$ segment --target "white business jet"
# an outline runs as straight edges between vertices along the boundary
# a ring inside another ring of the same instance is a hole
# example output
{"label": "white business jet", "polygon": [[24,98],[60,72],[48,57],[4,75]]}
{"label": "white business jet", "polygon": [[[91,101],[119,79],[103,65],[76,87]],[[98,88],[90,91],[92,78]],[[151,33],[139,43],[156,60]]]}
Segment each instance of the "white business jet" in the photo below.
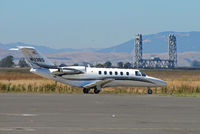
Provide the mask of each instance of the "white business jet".
{"label": "white business jet", "polygon": [[158,87],[165,86],[166,82],[156,78],[148,76],[143,72],[137,69],[130,69],[108,68],[98,68],[87,66],[89,67],[81,66],[70,66],[60,67],[56,66],[43,55],[33,47],[25,46],[20,46],[16,49],[10,49],[13,50],[20,50],[22,53],[26,61],[31,67],[31,68],[30,72],[34,73],[43,77],[45,77],[62,83],[67,84],[78,87],[82,87],[83,89],[83,93],[87,94],[92,89],[93,89],[95,94],[98,94],[101,90],[101,89],[105,87],[124,86],[145,87],[147,87],[148,91],[148,94],[152,94],[152,89],[151,91],[150,87]]}

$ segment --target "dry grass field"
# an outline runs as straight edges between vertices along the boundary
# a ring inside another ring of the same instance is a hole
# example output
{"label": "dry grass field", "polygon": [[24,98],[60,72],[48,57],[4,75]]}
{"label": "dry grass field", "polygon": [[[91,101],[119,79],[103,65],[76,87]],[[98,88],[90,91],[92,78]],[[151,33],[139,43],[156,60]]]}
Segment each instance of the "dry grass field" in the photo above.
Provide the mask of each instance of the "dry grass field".
{"label": "dry grass field", "polygon": [[[36,75],[31,73],[26,69],[14,70],[15,69],[8,70],[4,69],[4,70],[0,69],[0,92],[21,92],[28,93],[26,92],[43,93],[82,93],[82,89],[80,88],[74,87],[49,80]],[[152,88],[154,94],[159,94],[189,96],[200,96],[200,70],[144,70],[148,75],[159,78],[166,81],[169,84],[165,87],[159,88]],[[102,92],[100,93],[119,93],[140,94],[146,94],[147,92],[146,88],[128,87],[117,87],[113,88],[103,88]]]}

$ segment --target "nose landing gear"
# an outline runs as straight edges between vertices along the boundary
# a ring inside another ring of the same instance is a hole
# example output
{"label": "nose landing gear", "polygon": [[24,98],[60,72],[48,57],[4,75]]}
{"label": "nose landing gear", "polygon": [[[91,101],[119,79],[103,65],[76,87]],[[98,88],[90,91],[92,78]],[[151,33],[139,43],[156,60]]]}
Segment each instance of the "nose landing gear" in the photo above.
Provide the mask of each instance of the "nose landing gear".
{"label": "nose landing gear", "polygon": [[152,89],[148,88],[148,89],[147,93],[150,94],[154,93],[153,92]]}

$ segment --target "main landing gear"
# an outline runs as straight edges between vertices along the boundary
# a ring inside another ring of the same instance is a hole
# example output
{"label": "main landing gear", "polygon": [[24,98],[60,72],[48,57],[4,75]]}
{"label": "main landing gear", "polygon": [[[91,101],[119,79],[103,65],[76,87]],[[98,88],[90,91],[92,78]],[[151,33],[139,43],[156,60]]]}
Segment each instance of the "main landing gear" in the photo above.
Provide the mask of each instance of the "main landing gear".
{"label": "main landing gear", "polygon": [[83,91],[84,94],[88,94],[90,90],[91,89],[84,88]]}
{"label": "main landing gear", "polygon": [[[94,90],[94,94],[99,94],[101,90],[99,90],[99,89],[95,87]],[[83,91],[84,94],[88,94],[90,90],[91,89],[84,88]]]}
{"label": "main landing gear", "polygon": [[148,94],[152,94],[153,93],[152,89],[148,88],[148,92],[147,90]]}
{"label": "main landing gear", "polygon": [[100,90],[95,87],[94,89],[94,93],[97,94],[99,94],[101,90]]}

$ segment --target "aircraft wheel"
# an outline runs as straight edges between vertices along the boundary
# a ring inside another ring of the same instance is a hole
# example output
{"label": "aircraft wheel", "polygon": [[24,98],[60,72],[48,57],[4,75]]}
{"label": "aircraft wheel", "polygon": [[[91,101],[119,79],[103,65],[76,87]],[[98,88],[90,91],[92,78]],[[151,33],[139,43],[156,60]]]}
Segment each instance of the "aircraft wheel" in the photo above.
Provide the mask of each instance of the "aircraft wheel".
{"label": "aircraft wheel", "polygon": [[88,94],[90,89],[84,88],[83,91],[84,94]]}
{"label": "aircraft wheel", "polygon": [[152,94],[153,91],[150,89],[148,89],[148,94]]}
{"label": "aircraft wheel", "polygon": [[94,89],[94,93],[97,94],[101,93],[100,92],[100,90]]}

